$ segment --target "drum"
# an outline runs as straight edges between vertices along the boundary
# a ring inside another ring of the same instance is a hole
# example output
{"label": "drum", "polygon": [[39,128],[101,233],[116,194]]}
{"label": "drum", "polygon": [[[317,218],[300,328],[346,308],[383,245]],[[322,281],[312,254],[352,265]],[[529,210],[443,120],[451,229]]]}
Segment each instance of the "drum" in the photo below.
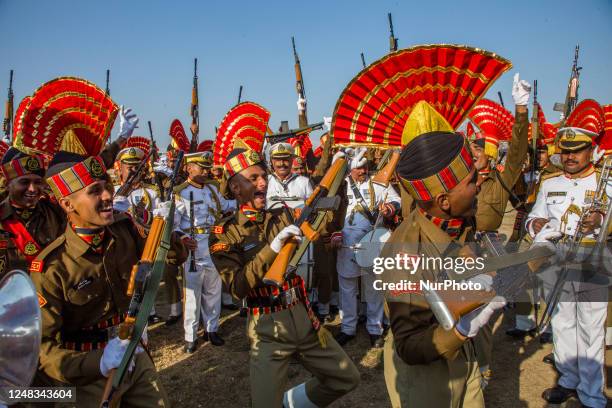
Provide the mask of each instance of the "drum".
{"label": "drum", "polygon": [[361,268],[371,270],[374,263],[374,258],[378,257],[384,245],[391,235],[391,231],[382,227],[378,227],[369,232],[356,244],[352,247],[355,253],[355,261]]}

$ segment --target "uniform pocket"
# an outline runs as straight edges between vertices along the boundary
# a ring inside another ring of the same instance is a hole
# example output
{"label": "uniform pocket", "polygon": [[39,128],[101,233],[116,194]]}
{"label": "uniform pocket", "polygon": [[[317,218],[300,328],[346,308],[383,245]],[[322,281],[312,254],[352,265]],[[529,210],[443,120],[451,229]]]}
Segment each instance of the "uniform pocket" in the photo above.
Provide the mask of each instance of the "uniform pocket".
{"label": "uniform pocket", "polygon": [[79,306],[84,305],[97,298],[105,293],[103,285],[105,284],[102,279],[88,278],[75,285],[67,291],[67,296],[71,303]]}
{"label": "uniform pocket", "polygon": [[566,199],[567,195],[563,194],[565,195],[548,195],[546,198],[546,204],[549,205],[556,205],[564,203]]}

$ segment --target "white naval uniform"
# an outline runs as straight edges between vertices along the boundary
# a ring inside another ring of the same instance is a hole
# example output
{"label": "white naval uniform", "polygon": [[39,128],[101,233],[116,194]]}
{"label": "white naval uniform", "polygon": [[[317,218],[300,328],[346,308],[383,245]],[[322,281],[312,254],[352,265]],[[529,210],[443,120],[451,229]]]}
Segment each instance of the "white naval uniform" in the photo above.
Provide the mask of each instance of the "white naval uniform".
{"label": "white naval uniform", "polygon": [[221,305],[222,283],[219,275],[210,257],[208,245],[209,229],[214,226],[220,216],[219,212],[231,211],[235,209],[234,203],[223,198],[214,184],[206,184],[201,188],[194,185],[188,180],[177,188],[178,192],[175,196],[176,205],[175,222],[175,229],[187,234],[190,232],[190,192],[193,192],[194,210],[194,227],[207,229],[205,233],[196,233],[197,249],[195,253],[196,272],[190,272],[190,266],[191,254],[184,265],[184,323],[185,341],[192,342],[196,340],[199,323],[201,317],[207,332],[216,332],[218,328]]}
{"label": "white naval uniform", "polygon": [[[152,211],[158,208],[161,201],[159,195],[156,190],[148,187],[140,187],[130,192],[130,193],[127,197],[117,196],[114,199],[113,205],[114,209],[125,212],[129,211],[131,207],[136,206],[144,198],[146,206],[144,207],[148,211]],[[119,186],[115,186],[115,192],[121,187]]]}
{"label": "white naval uniform", "polygon": [[276,175],[272,174],[268,175],[267,202],[267,209],[272,208],[276,208],[281,205],[279,199],[285,200],[288,206],[292,208],[296,208],[304,204],[304,201],[312,194],[313,190],[309,178],[292,173],[286,179],[281,181]]}
{"label": "white naval uniform", "polygon": [[[603,393],[604,377],[605,329],[607,310],[607,295],[608,287],[585,282],[573,281],[563,287],[569,289],[571,300],[559,302],[552,318],[552,327],[556,368],[560,373],[558,384],[567,388],[576,389],[581,403],[594,407],[606,407],[606,398]],[[528,217],[526,226],[531,236],[535,236],[532,221],[537,218],[549,219],[551,224],[563,229],[562,218],[569,206],[573,204],[583,209],[588,207],[597,187],[597,174],[591,169],[580,178],[572,179],[563,174],[546,179],[542,182],[533,208]],[[570,236],[575,234],[579,218],[578,214],[569,214],[563,233]],[[549,270],[553,273],[559,273],[561,269],[558,265],[552,265]],[[562,295],[562,300],[566,300],[568,296]]]}
{"label": "white naval uniform", "polygon": [[[366,328],[370,334],[379,335],[383,332],[382,324],[384,312],[383,307],[383,298],[381,293],[373,289],[373,272],[362,274],[361,270],[355,259],[354,250],[348,247],[358,243],[368,232],[372,230],[373,226],[365,215],[354,209],[360,203],[354,195],[349,182],[350,174],[345,180],[347,184],[348,205],[342,233],[343,239],[342,248],[338,249],[337,266],[340,293],[341,325],[341,331],[348,335],[355,335],[358,318],[358,310],[357,295],[359,291],[359,275],[365,280],[365,296],[367,303],[367,321]],[[387,188],[372,182],[369,177],[362,183],[355,183],[371,213],[375,214],[379,206],[386,197],[385,203],[394,203],[399,209],[401,199],[390,184]],[[374,205],[371,207],[371,187],[374,193]]]}

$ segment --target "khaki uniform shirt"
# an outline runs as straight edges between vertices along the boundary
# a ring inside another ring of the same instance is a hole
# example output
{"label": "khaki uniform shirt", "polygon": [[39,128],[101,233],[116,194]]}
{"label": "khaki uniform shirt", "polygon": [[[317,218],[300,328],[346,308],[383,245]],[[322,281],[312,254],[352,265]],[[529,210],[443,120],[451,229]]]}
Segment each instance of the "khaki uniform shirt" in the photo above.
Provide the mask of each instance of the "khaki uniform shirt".
{"label": "khaki uniform shirt", "polygon": [[[0,222],[13,218],[21,221],[31,236],[42,249],[54,240],[64,232],[66,224],[66,218],[62,209],[56,204],[45,198],[40,200],[32,210],[28,220],[24,222],[15,212],[7,197],[0,205]],[[22,252],[17,248],[14,238],[10,232],[4,230],[0,223],[0,278],[6,273],[12,270],[19,269],[28,272],[30,263]]]}
{"label": "khaki uniform shirt", "polygon": [[[403,293],[384,291],[389,311],[397,364],[402,367],[395,367],[396,371],[404,373],[407,378],[398,379],[398,387],[403,389],[402,393],[415,406],[464,406],[466,391],[480,389],[480,384],[474,385],[479,375],[473,341],[462,336],[455,330],[445,330],[438,323],[421,292]],[[470,228],[466,228],[461,236],[455,240],[417,211],[413,211],[392,234],[381,253],[382,258],[394,258],[398,253],[423,254],[429,257],[471,256],[471,251],[463,247],[464,243],[473,236]],[[417,282],[422,279],[436,281],[437,271],[418,269],[411,276],[406,270],[388,269],[381,274],[383,282],[400,282],[401,278]],[[449,279],[457,278],[449,272]]]}
{"label": "khaki uniform shirt", "polygon": [[264,286],[262,279],[275,259],[277,254],[271,249],[269,244],[282,229],[291,223],[282,209],[273,209],[265,212],[263,222],[251,221],[240,211],[229,217],[216,228],[217,233],[211,234],[209,240],[209,247],[212,260],[229,292],[236,298],[241,299],[245,298],[251,289]]}
{"label": "khaki uniform shirt", "polygon": [[[138,233],[131,219],[126,214],[116,213],[114,223],[107,227],[104,240],[104,250],[102,254],[95,253],[86,242],[77,235],[72,228],[67,227],[64,233],[43,251],[36,260],[42,263],[41,272],[32,272],[31,276],[39,296],[42,316],[42,339],[39,368],[48,376],[57,381],[79,385],[84,385],[103,378],[99,366],[103,348],[87,352],[74,351],[63,347],[62,333],[78,333],[80,329],[91,327],[116,315],[122,315],[127,312],[130,300],[126,293],[132,267],[139,261],[145,242],[144,238]],[[181,258],[184,262],[186,254],[182,246],[176,239],[173,243],[174,251],[169,251],[168,258]]]}
{"label": "khaki uniform shirt", "polygon": [[501,225],[505,212],[506,206],[510,196],[510,192],[521,174],[523,164],[528,148],[528,116],[526,112],[517,114],[515,123],[512,132],[512,137],[504,170],[500,172],[496,169],[492,169],[480,185],[480,191],[477,197],[476,227],[478,231],[497,231]]}

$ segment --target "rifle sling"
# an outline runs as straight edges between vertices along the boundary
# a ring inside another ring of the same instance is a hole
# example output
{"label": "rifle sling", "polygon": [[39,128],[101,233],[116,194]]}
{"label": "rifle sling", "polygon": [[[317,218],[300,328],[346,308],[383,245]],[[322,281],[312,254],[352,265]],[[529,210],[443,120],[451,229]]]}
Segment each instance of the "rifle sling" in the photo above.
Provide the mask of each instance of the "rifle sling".
{"label": "rifle sling", "polygon": [[371,212],[368,205],[366,203],[357,186],[353,181],[352,177],[349,177],[349,184],[357,200],[361,205],[364,214],[372,226],[376,223],[376,218]]}

